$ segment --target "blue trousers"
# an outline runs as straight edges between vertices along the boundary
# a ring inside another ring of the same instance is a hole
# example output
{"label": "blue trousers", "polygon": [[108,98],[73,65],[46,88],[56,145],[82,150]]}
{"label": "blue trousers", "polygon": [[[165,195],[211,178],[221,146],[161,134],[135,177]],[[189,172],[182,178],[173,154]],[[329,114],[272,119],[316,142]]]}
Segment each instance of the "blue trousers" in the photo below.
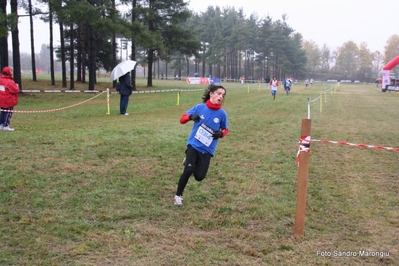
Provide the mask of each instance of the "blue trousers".
{"label": "blue trousers", "polygon": [[[7,112],[1,111],[0,118],[0,124],[1,124],[5,127],[9,126],[10,124],[10,122],[13,112]],[[8,108],[2,108],[0,109],[7,110],[13,110],[14,108],[15,107],[10,107]]]}
{"label": "blue trousers", "polygon": [[124,114],[126,113],[129,101],[129,99],[130,95],[120,95],[120,114]]}

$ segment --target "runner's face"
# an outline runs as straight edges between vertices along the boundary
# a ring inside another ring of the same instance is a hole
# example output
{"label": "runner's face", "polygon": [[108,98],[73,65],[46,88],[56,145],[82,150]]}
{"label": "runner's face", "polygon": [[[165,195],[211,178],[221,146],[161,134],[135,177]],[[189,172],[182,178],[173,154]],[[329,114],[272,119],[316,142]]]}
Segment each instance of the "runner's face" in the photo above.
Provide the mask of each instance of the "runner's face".
{"label": "runner's face", "polygon": [[214,104],[221,104],[224,98],[225,94],[225,90],[221,88],[220,88],[213,92],[210,92],[210,101]]}

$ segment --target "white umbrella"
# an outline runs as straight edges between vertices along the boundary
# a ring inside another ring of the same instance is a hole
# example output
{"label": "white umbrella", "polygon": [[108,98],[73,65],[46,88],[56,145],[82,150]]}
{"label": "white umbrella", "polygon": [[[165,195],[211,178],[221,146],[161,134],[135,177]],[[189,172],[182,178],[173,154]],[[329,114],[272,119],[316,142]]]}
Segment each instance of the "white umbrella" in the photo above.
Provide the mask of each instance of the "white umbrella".
{"label": "white umbrella", "polygon": [[112,71],[110,78],[111,80],[115,80],[122,76],[128,72],[134,69],[135,65],[136,65],[136,61],[131,60],[127,60],[120,63],[116,66],[114,68]]}

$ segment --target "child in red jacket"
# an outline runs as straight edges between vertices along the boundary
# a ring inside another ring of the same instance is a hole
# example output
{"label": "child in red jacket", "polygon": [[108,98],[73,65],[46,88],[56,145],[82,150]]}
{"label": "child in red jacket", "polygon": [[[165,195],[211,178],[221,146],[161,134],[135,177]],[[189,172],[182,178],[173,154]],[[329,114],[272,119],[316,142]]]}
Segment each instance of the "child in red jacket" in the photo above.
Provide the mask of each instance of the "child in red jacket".
{"label": "child in red jacket", "polygon": [[11,118],[13,113],[14,106],[18,105],[18,95],[20,91],[18,84],[14,82],[12,75],[12,71],[9,66],[4,67],[0,76],[0,105],[1,109],[0,120],[0,130],[7,131],[14,131],[14,129],[9,127]]}

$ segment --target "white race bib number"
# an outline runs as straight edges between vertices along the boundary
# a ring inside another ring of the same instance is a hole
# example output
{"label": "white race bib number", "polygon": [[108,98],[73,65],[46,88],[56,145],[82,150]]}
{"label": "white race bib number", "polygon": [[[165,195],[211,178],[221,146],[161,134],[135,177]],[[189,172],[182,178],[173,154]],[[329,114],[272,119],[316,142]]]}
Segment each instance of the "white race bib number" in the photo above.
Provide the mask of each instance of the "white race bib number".
{"label": "white race bib number", "polygon": [[213,130],[204,124],[201,124],[201,125],[198,129],[194,137],[206,146],[209,147],[213,140]]}

